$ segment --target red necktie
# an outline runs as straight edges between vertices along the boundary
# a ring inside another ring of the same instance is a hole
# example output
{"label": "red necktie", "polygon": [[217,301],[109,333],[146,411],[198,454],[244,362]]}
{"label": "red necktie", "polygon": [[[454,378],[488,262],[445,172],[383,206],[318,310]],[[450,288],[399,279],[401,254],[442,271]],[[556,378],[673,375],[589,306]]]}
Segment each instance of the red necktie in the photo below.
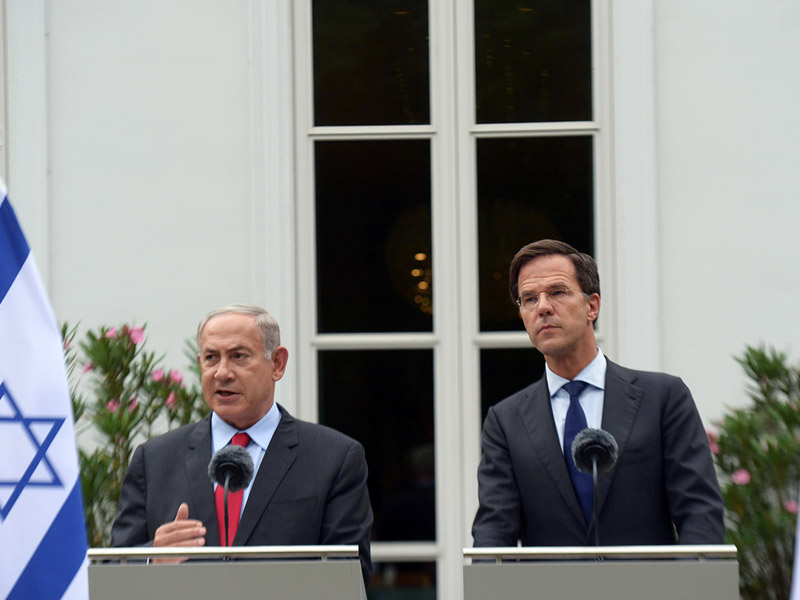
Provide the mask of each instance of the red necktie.
{"label": "red necktie", "polygon": [[[228,496],[228,513],[229,535],[227,542],[225,540],[224,499],[224,483],[217,485],[215,492],[215,500],[219,533],[219,537],[222,546],[231,546],[237,530],[240,516],[243,496],[243,489],[233,492],[229,491]],[[249,444],[250,438],[248,434],[240,432],[234,435],[231,441],[231,445],[245,447]]]}

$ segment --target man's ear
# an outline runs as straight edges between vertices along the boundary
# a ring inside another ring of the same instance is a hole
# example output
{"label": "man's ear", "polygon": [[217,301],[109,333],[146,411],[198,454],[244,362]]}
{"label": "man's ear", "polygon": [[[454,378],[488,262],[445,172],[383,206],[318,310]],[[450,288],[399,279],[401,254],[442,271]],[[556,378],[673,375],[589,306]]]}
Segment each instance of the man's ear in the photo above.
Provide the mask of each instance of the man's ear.
{"label": "man's ear", "polygon": [[588,299],[589,309],[588,316],[590,321],[594,323],[597,319],[599,315],[600,303],[600,298],[599,294],[595,293],[590,295]]}
{"label": "man's ear", "polygon": [[288,361],[288,348],[279,345],[272,353],[271,361],[273,364],[273,371],[272,375],[273,381],[278,381],[283,377]]}

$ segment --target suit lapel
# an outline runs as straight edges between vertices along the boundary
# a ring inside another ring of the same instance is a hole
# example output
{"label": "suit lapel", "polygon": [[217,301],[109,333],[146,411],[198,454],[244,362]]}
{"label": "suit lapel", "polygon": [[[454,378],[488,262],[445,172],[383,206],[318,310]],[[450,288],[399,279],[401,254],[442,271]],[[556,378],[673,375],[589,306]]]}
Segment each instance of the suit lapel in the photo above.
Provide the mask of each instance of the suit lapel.
{"label": "suit lapel", "polygon": [[196,425],[189,438],[185,462],[186,474],[188,480],[191,497],[190,510],[190,517],[201,520],[206,526],[206,540],[208,546],[218,546],[220,542],[217,521],[213,484],[207,475],[208,465],[211,459],[211,437],[210,414]]}
{"label": "suit lapel", "polygon": [[520,416],[534,450],[550,476],[564,501],[577,519],[584,523],[585,519],[570,479],[556,429],[550,399],[550,394],[544,377],[529,389],[528,398],[519,405]]}
{"label": "suit lapel", "polygon": [[245,545],[270,502],[275,492],[297,456],[298,434],[295,419],[280,406],[281,414],[281,419],[263,458],[246,503],[234,540],[234,545]]}
{"label": "suit lapel", "polygon": [[[602,420],[602,428],[613,436],[618,444],[620,457],[624,454],[644,393],[643,389],[635,385],[636,376],[608,359],[607,367]],[[615,466],[610,472],[600,477],[598,493],[599,508],[601,510],[617,470]]]}

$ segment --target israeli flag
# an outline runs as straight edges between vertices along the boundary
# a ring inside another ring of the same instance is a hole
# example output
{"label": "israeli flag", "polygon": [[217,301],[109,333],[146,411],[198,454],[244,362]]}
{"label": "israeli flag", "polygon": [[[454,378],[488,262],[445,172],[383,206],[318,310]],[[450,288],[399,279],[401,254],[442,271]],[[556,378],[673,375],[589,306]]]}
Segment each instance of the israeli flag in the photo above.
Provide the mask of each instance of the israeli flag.
{"label": "israeli flag", "polygon": [[5,185],[0,181],[0,342],[0,597],[8,600],[29,599],[88,599],[87,543],[70,398],[64,363],[60,331],[42,285],[34,259],[7,197]]}

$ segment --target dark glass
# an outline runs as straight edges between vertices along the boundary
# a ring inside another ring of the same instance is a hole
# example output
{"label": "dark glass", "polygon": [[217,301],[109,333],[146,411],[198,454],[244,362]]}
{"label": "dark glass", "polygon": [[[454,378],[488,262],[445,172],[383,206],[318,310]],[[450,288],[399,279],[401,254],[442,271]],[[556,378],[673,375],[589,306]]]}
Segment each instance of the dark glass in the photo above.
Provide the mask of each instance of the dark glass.
{"label": "dark glass", "polygon": [[432,331],[431,213],[431,191],[430,144],[428,140],[403,140],[399,141],[328,141],[315,143],[318,331],[322,333],[390,332]]}
{"label": "dark glass", "polygon": [[481,424],[485,418],[491,406],[540,379],[544,373],[545,363],[544,358],[534,347],[529,348],[499,349],[482,349],[480,355],[481,393]]}
{"label": "dark glass", "polygon": [[368,600],[436,600],[436,562],[373,562],[374,573],[367,592]]}
{"label": "dark glass", "polygon": [[592,139],[588,136],[578,137],[553,137],[477,139],[479,237],[479,272],[480,326],[482,331],[517,331],[523,328],[517,307],[509,296],[508,270],[511,260],[521,247],[539,239],[552,238],[570,243],[581,251],[593,254],[594,242]]}
{"label": "dark glass", "polygon": [[475,0],[475,17],[476,123],[547,122],[592,120],[591,54],[591,0]]}
{"label": "dark glass", "polygon": [[397,3],[368,0],[313,0],[314,101],[315,125],[320,126],[423,124],[430,122],[429,90],[428,2],[423,0],[407,0]]}
{"label": "dark glass", "polygon": [[434,431],[433,392],[433,350],[321,350],[319,354],[319,421],[360,441],[365,449],[369,470],[368,486],[375,519],[372,532],[373,539],[379,541],[435,541]]}

